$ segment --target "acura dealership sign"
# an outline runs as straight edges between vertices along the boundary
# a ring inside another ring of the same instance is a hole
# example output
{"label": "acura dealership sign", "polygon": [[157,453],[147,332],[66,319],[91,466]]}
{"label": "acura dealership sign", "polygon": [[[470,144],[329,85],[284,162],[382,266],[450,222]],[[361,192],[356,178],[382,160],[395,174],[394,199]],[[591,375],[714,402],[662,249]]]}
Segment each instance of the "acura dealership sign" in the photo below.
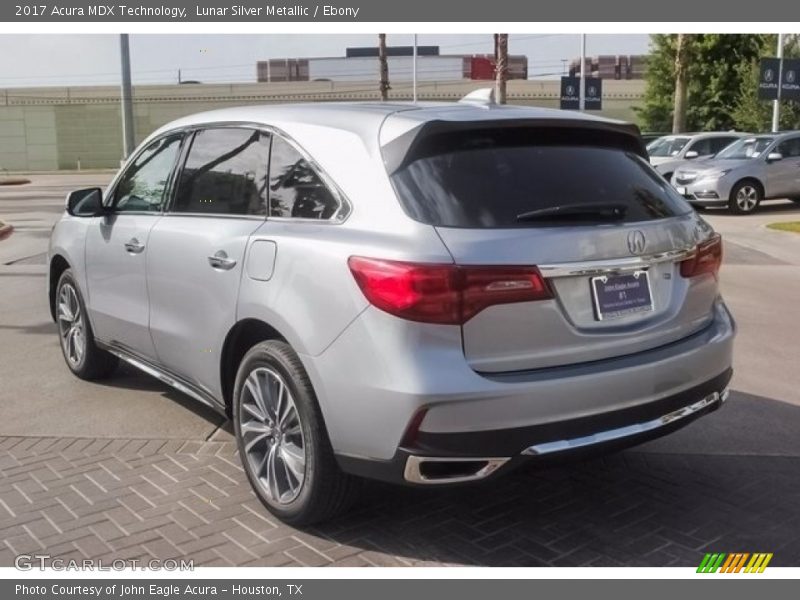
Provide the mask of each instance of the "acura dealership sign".
{"label": "acura dealership sign", "polygon": [[790,100],[800,100],[800,59],[783,59],[782,64],[780,59],[776,58],[761,58],[758,94],[759,99],[774,100],[778,98],[780,89],[780,98]]}
{"label": "acura dealership sign", "polygon": [[[563,110],[579,110],[579,101],[580,77],[561,77],[561,84],[560,108]],[[602,110],[602,79],[589,77],[585,79],[585,110]]]}

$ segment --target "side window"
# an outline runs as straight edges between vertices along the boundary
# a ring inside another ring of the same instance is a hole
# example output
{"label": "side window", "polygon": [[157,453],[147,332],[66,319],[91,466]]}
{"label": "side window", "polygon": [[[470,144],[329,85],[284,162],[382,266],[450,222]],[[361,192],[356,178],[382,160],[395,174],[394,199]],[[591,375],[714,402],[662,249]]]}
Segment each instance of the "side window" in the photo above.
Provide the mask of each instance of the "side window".
{"label": "side window", "polygon": [[116,187],[114,192],[113,205],[115,212],[159,212],[162,208],[165,200],[167,185],[179,151],[182,135],[175,135],[162,138],[154,142],[138,155],[123,175]]}
{"label": "side window", "polygon": [[179,181],[173,212],[243,215],[266,215],[266,191],[269,151],[269,135],[257,130],[241,128],[218,128],[199,131],[193,138]]}
{"label": "side window", "polygon": [[711,146],[712,140],[707,138],[705,139],[699,140],[693,143],[688,150],[697,152],[699,156],[703,156],[708,155],[713,153]]}
{"label": "side window", "polygon": [[711,139],[711,153],[716,154],[736,140],[738,138],[728,137],[720,137]]}
{"label": "side window", "polygon": [[340,201],[328,188],[308,161],[289,143],[277,136],[273,136],[269,183],[270,216],[325,220],[330,219],[340,207]]}
{"label": "side window", "polygon": [[783,142],[778,146],[777,151],[781,153],[784,158],[792,158],[800,156],[800,138],[793,138]]}

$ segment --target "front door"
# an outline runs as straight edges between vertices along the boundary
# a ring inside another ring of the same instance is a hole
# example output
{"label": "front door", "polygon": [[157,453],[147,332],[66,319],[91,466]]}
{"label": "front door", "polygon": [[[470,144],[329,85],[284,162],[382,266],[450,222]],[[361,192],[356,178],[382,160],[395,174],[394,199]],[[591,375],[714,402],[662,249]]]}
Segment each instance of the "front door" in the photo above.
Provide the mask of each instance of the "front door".
{"label": "front door", "polygon": [[800,197],[800,135],[783,141],[772,151],[782,154],[782,160],[772,162],[767,165],[767,193],[769,197],[778,198],[788,197],[793,198]]}
{"label": "front door", "polygon": [[121,346],[146,358],[153,358],[155,354],[149,331],[149,305],[146,277],[146,260],[151,230],[161,217],[162,208],[168,194],[169,181],[180,150],[181,135],[174,135],[159,139],[148,146],[129,164],[107,199],[110,211],[107,216],[96,218],[86,237],[86,261],[88,308],[95,335],[100,341]]}

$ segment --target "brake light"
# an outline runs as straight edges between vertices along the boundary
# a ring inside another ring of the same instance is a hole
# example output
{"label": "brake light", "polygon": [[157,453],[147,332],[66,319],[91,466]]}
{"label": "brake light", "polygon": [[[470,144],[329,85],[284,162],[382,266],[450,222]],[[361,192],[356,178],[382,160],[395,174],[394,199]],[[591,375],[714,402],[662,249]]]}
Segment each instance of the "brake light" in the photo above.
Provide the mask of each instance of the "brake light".
{"label": "brake light", "polygon": [[492,305],[548,299],[553,296],[536,266],[509,267],[505,266],[469,266],[449,264],[415,263],[359,257],[354,256],[347,261],[357,283],[369,302],[378,308],[396,316],[413,321],[446,324],[463,324],[484,309]]}
{"label": "brake light", "polygon": [[718,233],[714,233],[709,239],[698,245],[695,256],[680,263],[680,271],[682,276],[687,278],[694,277],[707,273],[711,273],[716,277],[721,266],[723,254],[722,238]]}

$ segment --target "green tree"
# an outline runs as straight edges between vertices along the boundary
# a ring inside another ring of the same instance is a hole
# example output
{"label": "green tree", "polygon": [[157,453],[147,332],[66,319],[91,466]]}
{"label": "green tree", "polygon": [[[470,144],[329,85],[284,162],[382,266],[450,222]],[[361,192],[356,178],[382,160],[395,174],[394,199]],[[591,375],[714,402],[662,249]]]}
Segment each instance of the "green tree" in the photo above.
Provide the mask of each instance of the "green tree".
{"label": "green tree", "polygon": [[[741,84],[736,104],[733,111],[733,115],[739,129],[754,132],[769,131],[771,127],[773,102],[760,100],[757,95],[757,89],[759,78],[759,60],[752,60],[741,63],[738,67]],[[781,102],[780,129],[800,129],[800,102],[785,100]],[[786,37],[784,48],[784,54],[786,58],[800,58],[800,39],[796,35]],[[761,56],[775,56],[777,40],[777,35],[765,35]]]}
{"label": "green tree", "polygon": [[[768,36],[749,34],[692,34],[692,42],[689,48],[687,79],[688,104],[686,118],[686,129],[691,130],[724,130],[736,128],[737,124],[735,113],[743,86],[743,78],[747,76],[742,66],[751,64],[761,56]],[[668,131],[672,129],[675,87],[677,35],[671,34],[652,35],[644,101],[644,105],[637,110],[642,130]]]}

